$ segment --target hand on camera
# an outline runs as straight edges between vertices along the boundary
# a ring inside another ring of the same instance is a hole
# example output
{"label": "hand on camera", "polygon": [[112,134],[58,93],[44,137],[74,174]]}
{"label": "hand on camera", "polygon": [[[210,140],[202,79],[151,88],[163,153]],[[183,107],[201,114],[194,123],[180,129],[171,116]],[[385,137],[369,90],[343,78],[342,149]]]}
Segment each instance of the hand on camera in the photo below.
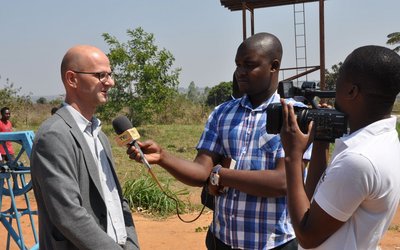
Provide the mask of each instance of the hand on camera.
{"label": "hand on camera", "polygon": [[327,108],[332,109],[333,108],[332,105],[328,104],[329,103],[321,102],[323,103],[319,103],[318,106],[320,108]]}
{"label": "hand on camera", "polygon": [[293,106],[290,104],[286,104],[285,100],[281,98],[283,121],[283,123],[280,134],[283,147],[287,156],[294,154],[301,157],[311,143],[313,138],[312,138],[313,122],[311,121],[308,125],[307,134],[304,134],[300,129],[297,122],[296,116],[294,112]]}

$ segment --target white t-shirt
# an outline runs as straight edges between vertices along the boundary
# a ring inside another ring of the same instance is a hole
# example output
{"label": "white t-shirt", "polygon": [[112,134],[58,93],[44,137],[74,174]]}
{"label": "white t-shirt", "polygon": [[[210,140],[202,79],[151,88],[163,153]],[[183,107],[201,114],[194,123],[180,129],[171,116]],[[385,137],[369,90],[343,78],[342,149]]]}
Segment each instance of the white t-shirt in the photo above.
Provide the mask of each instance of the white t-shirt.
{"label": "white t-shirt", "polygon": [[382,236],[386,231],[397,209],[400,198],[400,144],[396,128],[396,117],[381,120],[362,128],[348,136],[337,139],[331,162],[321,179],[314,194],[313,200],[327,213],[338,220],[346,223],[317,248],[326,250],[333,249],[376,249]]}

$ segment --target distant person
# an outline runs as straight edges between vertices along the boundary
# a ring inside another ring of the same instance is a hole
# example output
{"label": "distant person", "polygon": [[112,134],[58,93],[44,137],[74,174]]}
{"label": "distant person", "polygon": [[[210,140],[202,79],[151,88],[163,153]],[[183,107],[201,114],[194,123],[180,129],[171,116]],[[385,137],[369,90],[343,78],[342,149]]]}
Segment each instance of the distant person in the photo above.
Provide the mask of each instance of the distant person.
{"label": "distant person", "polygon": [[[12,124],[10,120],[11,115],[10,110],[8,107],[3,107],[0,112],[1,112],[0,129],[0,133],[3,132],[12,132],[13,128]],[[12,142],[6,140],[5,144],[8,154],[3,146],[3,144],[0,144],[0,150],[1,158],[5,161],[10,161],[14,160],[14,150],[12,144]]]}
{"label": "distant person", "polygon": [[285,155],[288,200],[290,216],[299,242],[302,247],[327,250],[334,249],[378,249],[378,245],[395,214],[400,201],[400,144],[396,127],[396,117],[391,114],[396,97],[400,91],[400,55],[387,48],[376,46],[364,46],[353,51],[345,60],[340,69],[336,86],[335,108],[348,116],[350,133],[336,140],[334,150],[328,165],[328,155],[329,143],[314,140],[314,145],[306,185],[303,185],[301,169],[301,156],[312,137],[312,131],[305,135],[299,129],[292,106],[288,106],[282,101],[284,123],[281,134]]}
{"label": "distant person", "polygon": [[67,50],[61,64],[61,77],[66,91],[65,104],[41,125],[35,137],[31,155],[31,171],[33,187],[38,206],[39,226],[39,244],[41,250],[52,249],[62,250],[79,249],[140,249],[131,212],[127,200],[123,199],[122,192],[114,167],[114,163],[108,138],[101,130],[101,121],[94,116],[97,107],[105,103],[108,98],[108,92],[114,85],[109,59],[102,51],[95,47],[84,45],[79,45]]}
{"label": "distant person", "polygon": [[[268,33],[258,33],[242,42],[237,50],[235,74],[240,91],[244,94],[242,98],[233,99],[218,106],[212,113],[209,118],[197,147],[198,153],[193,161],[184,160],[170,154],[153,141],[138,142],[149,163],[157,164],[164,168],[179,180],[188,185],[195,186],[203,186],[208,179],[213,180],[208,183],[216,192],[214,219],[206,236],[206,245],[208,249],[297,249],[297,245],[286,207],[286,183],[284,167],[284,153],[278,135],[268,135],[265,128],[267,121],[266,110],[269,103],[278,102],[280,98],[277,93],[278,77],[282,54],[282,47],[278,38]],[[131,158],[140,161],[140,153],[132,146],[127,152]],[[223,167],[217,164],[228,158],[233,159],[237,163]]]}
{"label": "distant person", "polygon": [[51,110],[51,115],[55,114],[57,112],[58,108],[59,107],[53,107]]}

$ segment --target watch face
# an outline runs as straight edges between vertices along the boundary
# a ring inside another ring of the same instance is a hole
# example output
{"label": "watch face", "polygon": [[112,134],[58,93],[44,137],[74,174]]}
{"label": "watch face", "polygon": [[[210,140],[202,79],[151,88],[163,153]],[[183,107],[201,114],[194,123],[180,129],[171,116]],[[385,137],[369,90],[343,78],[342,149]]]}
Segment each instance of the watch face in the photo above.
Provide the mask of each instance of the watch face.
{"label": "watch face", "polygon": [[217,186],[219,185],[219,177],[218,175],[213,173],[210,178],[210,181],[212,185]]}

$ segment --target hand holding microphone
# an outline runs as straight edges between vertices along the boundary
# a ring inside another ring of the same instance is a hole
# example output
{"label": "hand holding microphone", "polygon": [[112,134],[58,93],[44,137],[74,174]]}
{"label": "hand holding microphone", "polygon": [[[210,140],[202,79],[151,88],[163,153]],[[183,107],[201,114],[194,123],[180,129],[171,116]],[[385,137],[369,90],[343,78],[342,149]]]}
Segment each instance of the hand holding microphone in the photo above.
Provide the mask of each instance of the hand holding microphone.
{"label": "hand holding microphone", "polygon": [[[114,129],[117,134],[116,141],[119,146],[124,146],[126,145],[135,147],[129,147],[127,152],[130,158],[140,162],[140,161],[144,163],[148,169],[152,169],[150,165],[143,153],[137,141],[140,137],[140,136],[136,128],[133,127],[132,124],[126,116],[119,116],[113,120],[112,124]],[[138,153],[140,157],[135,157]]]}
{"label": "hand holding microphone", "polygon": [[[119,116],[113,120],[112,124],[115,131],[118,135],[116,138],[116,141],[119,146],[123,146],[127,145],[132,147],[128,148],[127,152],[130,158],[143,163],[147,167],[150,174],[162,191],[164,191],[162,187],[157,178],[152,171],[149,163],[143,153],[137,141],[141,137],[136,129],[137,128],[133,128],[132,124],[126,116]],[[150,146],[155,145],[158,147],[155,143],[151,144],[150,142]],[[145,144],[140,145],[143,147]],[[139,157],[136,155],[139,154]],[[152,147],[147,147],[150,148]]]}
{"label": "hand holding microphone", "polygon": [[151,140],[148,140],[144,142],[137,142],[137,145],[134,145],[134,147],[129,147],[126,152],[129,156],[129,158],[134,160],[140,162],[143,153],[143,157],[145,157],[150,164],[157,164],[160,162],[161,156],[161,149],[155,142]]}

